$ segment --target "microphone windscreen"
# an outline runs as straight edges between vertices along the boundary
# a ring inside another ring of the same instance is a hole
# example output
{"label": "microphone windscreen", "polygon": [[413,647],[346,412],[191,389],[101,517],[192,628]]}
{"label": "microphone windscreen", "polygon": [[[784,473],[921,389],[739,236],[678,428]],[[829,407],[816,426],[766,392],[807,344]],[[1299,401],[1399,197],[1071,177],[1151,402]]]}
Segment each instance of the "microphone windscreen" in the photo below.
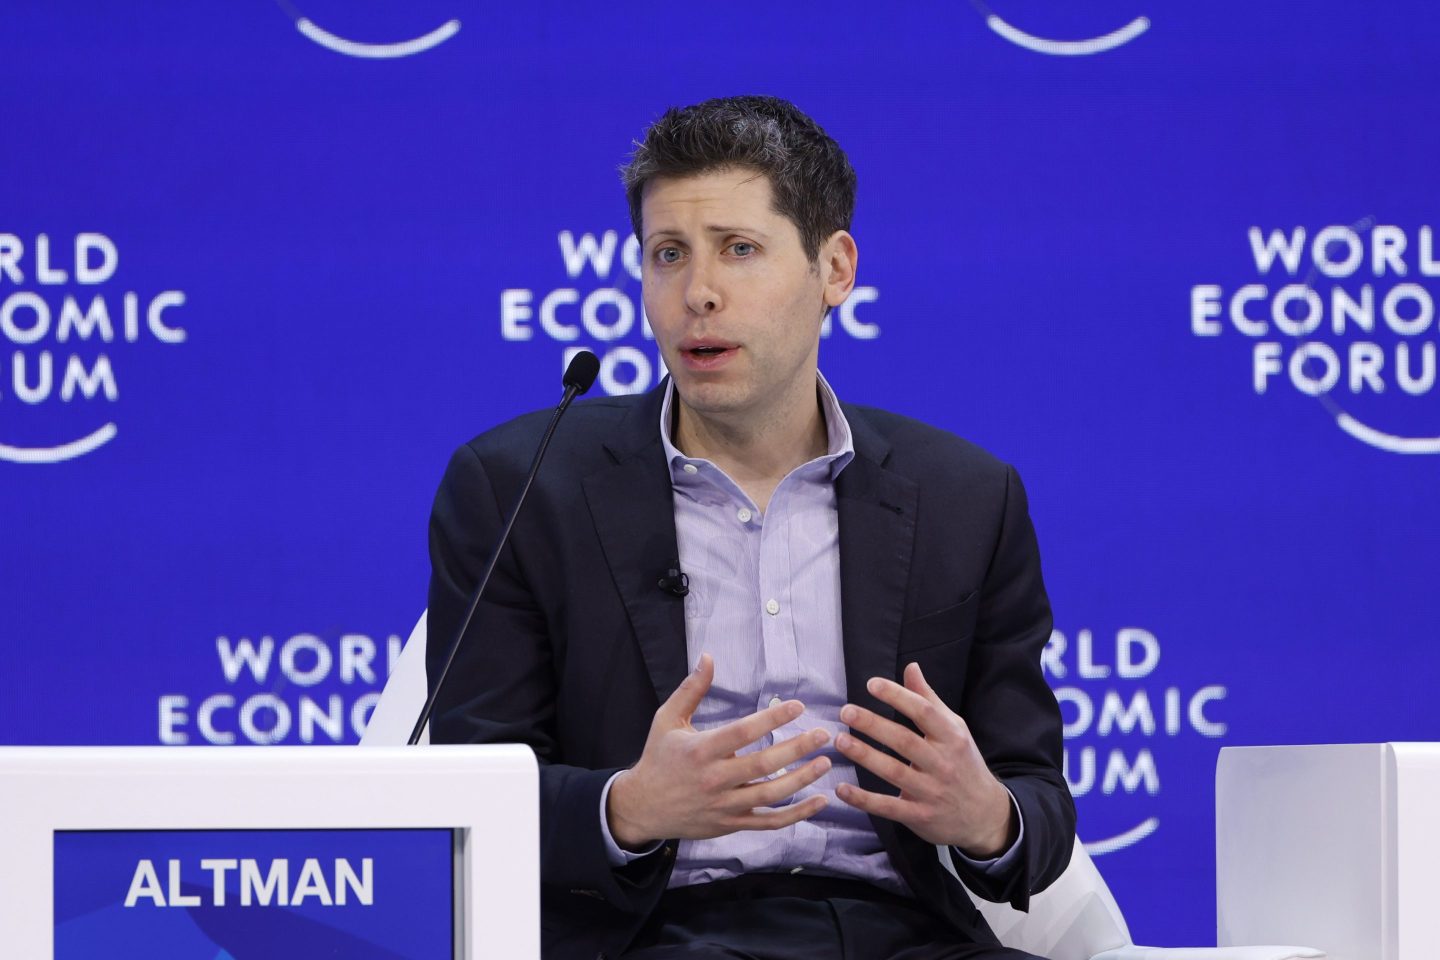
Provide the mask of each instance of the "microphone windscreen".
{"label": "microphone windscreen", "polygon": [[584,394],[591,387],[600,369],[600,362],[595,354],[589,351],[581,351],[575,355],[566,369],[562,383],[565,388],[575,387],[577,394]]}

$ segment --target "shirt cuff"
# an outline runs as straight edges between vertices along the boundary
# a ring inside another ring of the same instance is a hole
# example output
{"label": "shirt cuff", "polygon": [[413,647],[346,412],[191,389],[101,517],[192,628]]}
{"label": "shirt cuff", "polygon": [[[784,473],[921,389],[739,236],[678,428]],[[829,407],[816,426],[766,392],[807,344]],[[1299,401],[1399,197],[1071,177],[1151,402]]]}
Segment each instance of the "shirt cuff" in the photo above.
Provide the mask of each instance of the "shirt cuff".
{"label": "shirt cuff", "polygon": [[[1005,851],[996,857],[984,860],[977,860],[968,856],[956,846],[950,848],[954,857],[963,861],[972,868],[988,876],[1003,876],[1016,864],[1024,837],[1024,825],[1023,816],[1017,802],[1011,792],[1010,797],[1018,825],[1017,837],[1013,844]],[[607,840],[610,835],[606,832]]]}
{"label": "shirt cuff", "polygon": [[605,784],[600,799],[599,818],[608,860],[612,867],[622,867],[636,860],[649,855],[661,848],[662,842],[657,840],[651,846],[639,852],[632,852],[622,849],[615,840],[608,825],[607,807],[610,790],[620,772],[616,772]]}

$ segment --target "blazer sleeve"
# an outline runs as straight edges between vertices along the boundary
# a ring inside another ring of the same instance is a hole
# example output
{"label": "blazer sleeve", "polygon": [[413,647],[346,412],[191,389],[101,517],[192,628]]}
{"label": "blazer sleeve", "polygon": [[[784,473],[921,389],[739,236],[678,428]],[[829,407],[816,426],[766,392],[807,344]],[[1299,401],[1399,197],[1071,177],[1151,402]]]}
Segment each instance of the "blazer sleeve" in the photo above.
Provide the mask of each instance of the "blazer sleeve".
{"label": "blazer sleeve", "polygon": [[1038,546],[1020,477],[1008,466],[1000,530],[981,591],[981,602],[965,683],[963,715],[991,771],[1011,790],[1024,822],[1023,842],[1015,868],[995,876],[954,860],[968,887],[986,899],[1026,910],[1030,896],[1052,883],[1068,866],[1075,833],[1075,808],[1062,772],[1063,747],[1062,722],[1057,702],[1042,673],[1041,653],[1052,632],[1051,610],[1042,579]]}
{"label": "blazer sleeve", "polygon": [[[663,851],[617,869],[610,865],[599,820],[601,796],[607,780],[621,768],[589,769],[564,763],[555,732],[557,693],[551,641],[545,611],[529,587],[512,541],[498,562],[437,702],[431,725],[432,743],[520,743],[531,747],[539,762],[541,884],[598,896],[627,912],[647,912],[664,888],[674,858]],[[432,688],[460,624],[511,504],[501,504],[483,462],[468,444],[453,455],[435,498],[429,529],[430,567],[427,673]]]}

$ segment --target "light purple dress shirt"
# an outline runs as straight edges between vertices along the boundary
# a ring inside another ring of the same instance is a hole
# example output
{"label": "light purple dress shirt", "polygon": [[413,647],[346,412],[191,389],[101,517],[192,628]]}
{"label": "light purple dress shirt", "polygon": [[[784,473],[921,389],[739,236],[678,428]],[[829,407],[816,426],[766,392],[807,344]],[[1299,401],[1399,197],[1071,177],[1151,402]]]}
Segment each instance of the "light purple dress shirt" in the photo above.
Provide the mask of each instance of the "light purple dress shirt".
{"label": "light purple dress shirt", "polygon": [[[671,435],[673,384],[668,387],[659,425],[672,479],[679,562],[690,583],[685,608],[688,665],[693,671],[702,653],[712,654],[715,679],[691,722],[701,731],[732,722],[780,701],[798,698],[806,707],[801,717],[738,752],[745,754],[820,727],[830,733],[828,744],[817,753],[830,757],[831,770],[784,803],[800,802],[819,793],[829,805],[810,819],[774,831],[742,831],[707,840],[681,840],[668,886],[677,887],[758,872],[801,872],[861,879],[892,891],[909,894],[866,814],[835,797],[838,783],[857,784],[854,765],[833,747],[835,737],[847,729],[838,716],[847,699],[842,640],[839,545],[835,479],[855,455],[849,425],[829,384],[819,376],[818,389],[828,436],[828,453],[794,469],[777,485],[764,514],[735,482],[711,461],[686,456],[674,446]],[[651,851],[631,853],[615,844],[604,813],[610,784],[601,797],[601,822],[612,864],[619,866]],[[1017,843],[997,860],[968,862],[988,871],[1003,872],[1016,857]]]}

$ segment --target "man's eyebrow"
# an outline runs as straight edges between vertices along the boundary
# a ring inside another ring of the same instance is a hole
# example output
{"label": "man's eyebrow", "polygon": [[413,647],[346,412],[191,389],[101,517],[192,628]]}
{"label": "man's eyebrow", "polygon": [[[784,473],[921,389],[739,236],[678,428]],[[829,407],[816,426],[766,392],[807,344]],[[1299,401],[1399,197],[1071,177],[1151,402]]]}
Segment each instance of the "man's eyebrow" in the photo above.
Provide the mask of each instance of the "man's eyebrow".
{"label": "man's eyebrow", "polygon": [[739,233],[756,236],[764,239],[768,239],[768,234],[753,227],[714,225],[706,227],[706,231],[710,233],[728,234]]}
{"label": "man's eyebrow", "polygon": [[[769,240],[769,234],[765,232],[752,227],[721,225],[707,225],[704,229],[706,233],[715,234],[741,234],[752,235],[765,240]],[[678,237],[683,235],[683,231],[671,229],[667,230],[656,230],[645,237],[645,242],[662,237]]]}

